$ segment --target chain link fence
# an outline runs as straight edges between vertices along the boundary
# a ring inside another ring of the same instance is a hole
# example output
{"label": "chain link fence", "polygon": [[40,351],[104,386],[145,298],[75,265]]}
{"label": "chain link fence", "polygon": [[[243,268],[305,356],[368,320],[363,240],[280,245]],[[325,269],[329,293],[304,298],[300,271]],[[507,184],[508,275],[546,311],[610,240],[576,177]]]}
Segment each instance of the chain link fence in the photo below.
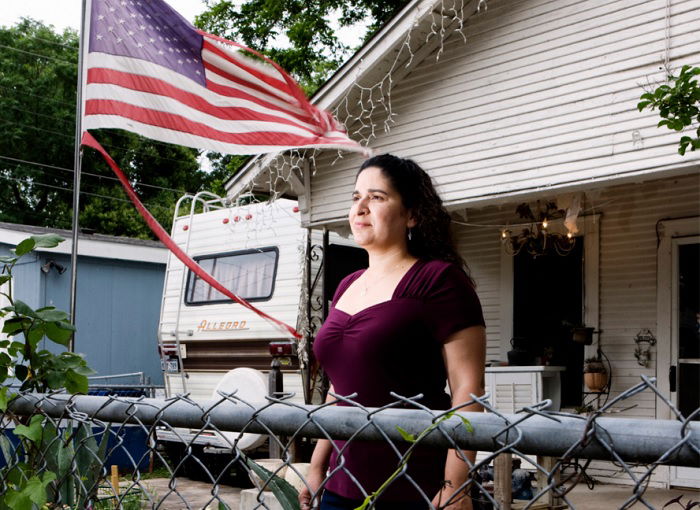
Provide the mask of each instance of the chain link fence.
{"label": "chain link fence", "polygon": [[[318,406],[298,405],[286,394],[263,403],[246,402],[230,393],[215,401],[199,402],[184,396],[168,399],[26,393],[18,396],[1,417],[0,508],[124,508],[299,509],[295,494],[304,487],[308,459],[316,438],[331,439],[339,460],[338,467],[328,474],[312,501],[316,505],[326,483],[338,470],[348,475],[367,499],[367,508],[382,508],[382,492],[395,483],[411,488],[416,500],[425,501],[425,508],[433,508],[433,494],[426,494],[411,476],[411,454],[421,447],[450,451],[469,465],[470,478],[456,490],[454,497],[437,505],[442,509],[464,497],[471,497],[474,509],[547,508],[576,508],[568,496],[573,487],[586,481],[585,468],[594,459],[614,461],[632,484],[624,509],[637,503],[652,509],[644,494],[655,468],[662,465],[700,467],[700,409],[685,417],[655,387],[653,378],[644,379],[596,411],[585,415],[548,412],[548,400],[513,414],[504,414],[490,406],[487,395],[443,412],[421,406],[421,396],[394,396],[395,401],[381,408],[366,408],[354,401],[354,396],[337,396],[335,402]],[[382,442],[396,469],[382,487],[363,487],[342,461],[346,445],[359,441]],[[611,417],[607,412],[641,392],[653,392],[677,419],[657,420]],[[478,400],[484,407],[485,413],[459,413],[460,409]],[[199,492],[194,494],[186,478],[200,479]],[[461,450],[478,450],[477,461],[471,462]],[[264,460],[270,450],[282,451],[279,460]],[[520,459],[522,467],[515,469],[510,459]]]}

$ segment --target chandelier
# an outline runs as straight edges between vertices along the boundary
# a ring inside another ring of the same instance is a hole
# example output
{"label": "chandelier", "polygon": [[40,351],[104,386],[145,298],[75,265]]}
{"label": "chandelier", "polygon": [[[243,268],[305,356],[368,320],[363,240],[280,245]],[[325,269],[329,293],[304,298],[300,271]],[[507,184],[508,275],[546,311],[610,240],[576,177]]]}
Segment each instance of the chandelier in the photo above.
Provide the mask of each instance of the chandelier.
{"label": "chandelier", "polygon": [[510,255],[515,256],[524,251],[535,258],[542,255],[555,254],[562,256],[568,255],[574,248],[576,239],[570,230],[565,234],[551,230],[551,222],[566,217],[566,211],[558,208],[554,202],[547,202],[543,204],[538,201],[536,211],[533,211],[529,204],[523,203],[516,207],[516,214],[528,223],[523,223],[516,225],[524,227],[519,233],[512,231],[506,227],[501,232],[501,239],[505,249]]}

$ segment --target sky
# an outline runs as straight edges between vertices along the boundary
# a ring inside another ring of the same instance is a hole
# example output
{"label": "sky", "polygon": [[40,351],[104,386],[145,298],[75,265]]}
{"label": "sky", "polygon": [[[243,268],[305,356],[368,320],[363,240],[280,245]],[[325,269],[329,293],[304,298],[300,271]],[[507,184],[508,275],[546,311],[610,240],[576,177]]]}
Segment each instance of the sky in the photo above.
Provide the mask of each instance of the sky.
{"label": "sky", "polygon": [[[0,26],[11,26],[17,23],[21,17],[29,17],[47,24],[51,24],[59,31],[69,27],[77,30],[80,24],[82,0],[0,0]],[[202,0],[166,0],[171,6],[190,22],[194,21],[195,16],[203,12],[206,8]],[[354,27],[344,27],[336,32],[342,42],[351,46],[357,45],[360,41],[369,22],[367,20]]]}
{"label": "sky", "polygon": [[[30,17],[47,24],[51,24],[60,31],[69,26],[77,30],[80,23],[82,0],[0,0],[0,25],[9,26],[14,25],[22,17]],[[192,22],[195,16],[204,11],[206,7],[201,0],[168,0],[169,4],[183,16]]]}

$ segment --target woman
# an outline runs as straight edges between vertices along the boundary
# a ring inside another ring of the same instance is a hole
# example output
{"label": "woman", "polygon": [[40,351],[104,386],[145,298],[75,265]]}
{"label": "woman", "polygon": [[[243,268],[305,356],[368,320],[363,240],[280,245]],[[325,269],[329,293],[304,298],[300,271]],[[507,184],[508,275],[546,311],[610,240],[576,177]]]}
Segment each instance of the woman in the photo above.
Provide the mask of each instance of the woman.
{"label": "woman", "polygon": [[[443,409],[471,400],[470,393],[482,395],[485,351],[484,323],[480,304],[450,235],[450,218],[434,188],[430,178],[415,162],[390,155],[380,155],[367,160],[361,167],[356,179],[349,219],[355,241],[369,253],[369,267],[348,276],[338,286],[329,315],[315,340],[314,353],[330,379],[332,392],[342,395],[357,393],[356,401],[367,407],[378,407],[394,401],[390,391],[404,396],[425,395],[420,402],[431,409]],[[365,499],[361,487],[368,494],[378,489],[397,467],[399,458],[385,442],[353,442],[319,440],[313,454],[307,484],[299,497],[302,510],[309,508],[328,471],[333,473],[324,487],[321,510],[354,509]],[[466,480],[469,468],[457,452],[424,448],[416,448],[410,459],[408,473],[428,496],[435,507],[442,506]],[[396,480],[377,500],[377,509],[405,510],[429,508],[428,502],[405,476]],[[457,495],[451,501],[449,510],[471,510],[471,499]],[[446,377],[449,383],[452,399],[444,392]],[[473,405],[463,410],[480,411],[480,406]],[[467,456],[474,460],[474,452],[465,452]]]}

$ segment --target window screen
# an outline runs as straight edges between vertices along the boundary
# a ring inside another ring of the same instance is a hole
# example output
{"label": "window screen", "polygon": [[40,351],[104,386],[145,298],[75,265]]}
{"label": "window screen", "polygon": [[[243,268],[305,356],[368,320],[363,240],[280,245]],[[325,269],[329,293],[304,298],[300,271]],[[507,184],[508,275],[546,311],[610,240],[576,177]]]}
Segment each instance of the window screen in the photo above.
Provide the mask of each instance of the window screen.
{"label": "window screen", "polygon": [[[259,249],[233,252],[209,256],[195,257],[196,261],[211,275],[234,294],[249,301],[258,301],[270,299],[273,293],[278,259],[278,248],[268,247]],[[195,305],[224,302],[232,301],[189,270],[185,299],[186,305]]]}

